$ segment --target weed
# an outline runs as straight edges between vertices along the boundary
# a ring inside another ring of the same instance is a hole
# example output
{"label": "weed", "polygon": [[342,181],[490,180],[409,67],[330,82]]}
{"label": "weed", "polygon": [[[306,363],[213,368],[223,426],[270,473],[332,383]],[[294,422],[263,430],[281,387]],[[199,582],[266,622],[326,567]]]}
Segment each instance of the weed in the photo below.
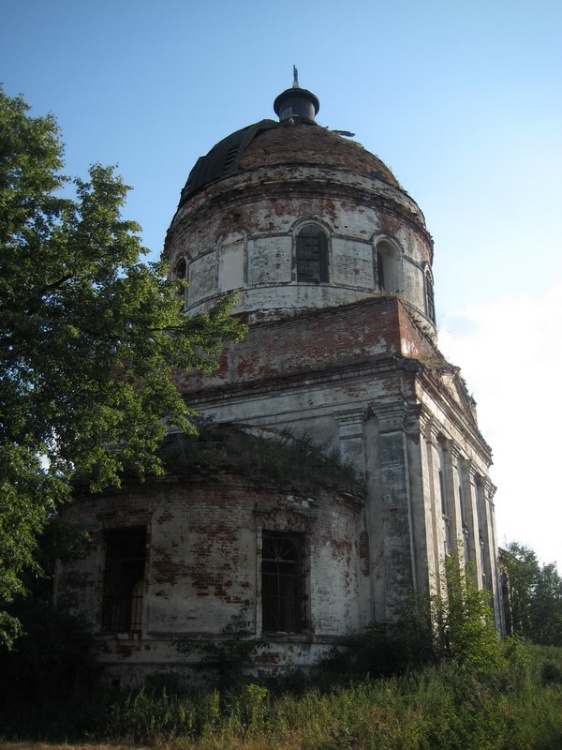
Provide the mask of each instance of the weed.
{"label": "weed", "polygon": [[211,468],[229,470],[250,478],[254,481],[273,481],[297,485],[309,490],[320,487],[334,487],[363,495],[365,490],[353,464],[343,461],[337,448],[331,447],[328,441],[322,444],[315,443],[308,434],[294,434],[290,431],[272,432],[267,436],[253,434],[242,426],[206,423],[200,426],[198,435],[172,434],[168,436],[161,449],[161,457],[165,466],[172,471],[197,465],[204,465]]}
{"label": "weed", "polygon": [[245,601],[239,613],[232,616],[231,621],[221,630],[221,637],[215,639],[186,637],[175,641],[175,646],[179,653],[187,655],[197,652],[200,656],[196,667],[207,672],[214,671],[218,678],[218,686],[222,688],[229,687],[238,683],[243,679],[243,669],[257,652],[268,645],[266,639],[251,637],[251,624],[248,618],[249,601]]}

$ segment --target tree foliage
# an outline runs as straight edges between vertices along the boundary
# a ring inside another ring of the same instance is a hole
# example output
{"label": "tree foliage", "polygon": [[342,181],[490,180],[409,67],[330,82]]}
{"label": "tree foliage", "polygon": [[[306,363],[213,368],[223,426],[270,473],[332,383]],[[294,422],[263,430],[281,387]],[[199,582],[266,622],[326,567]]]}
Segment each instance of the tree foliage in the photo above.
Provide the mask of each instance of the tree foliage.
{"label": "tree foliage", "polygon": [[478,589],[474,583],[471,567],[465,567],[458,556],[450,556],[445,559],[446,587],[432,602],[437,630],[437,640],[436,644],[440,657],[453,661],[457,664],[478,667],[490,667],[498,664],[502,653],[500,641],[490,603],[490,592],[485,589]]}
{"label": "tree foliage", "polygon": [[209,313],[186,318],[180,311],[178,283],[167,279],[163,265],[144,262],[138,224],[121,217],[128,188],[110,166],[92,165],[87,181],[63,176],[63,146],[54,117],[31,117],[25,100],[0,93],[0,486],[0,640],[9,641],[15,632],[2,606],[22,588],[21,571],[33,563],[35,540],[52,508],[70,498],[69,478],[75,470],[89,474],[93,491],[117,484],[124,468],[142,475],[160,470],[156,449],[169,425],[189,432],[191,415],[171,379],[175,369],[211,369],[225,341],[239,339],[243,327],[229,315],[230,300],[224,299]]}
{"label": "tree foliage", "polygon": [[477,674],[492,673],[501,665],[503,657],[503,646],[497,630],[491,603],[491,592],[486,589],[479,589],[475,583],[473,568],[457,555],[450,555],[443,560],[442,577],[436,591],[432,594],[412,593],[410,601],[395,623],[385,623],[371,627],[358,639],[357,664],[361,673],[367,672],[372,675],[387,675],[403,674],[427,664],[450,663]]}
{"label": "tree foliage", "polygon": [[562,580],[554,563],[541,565],[534,551],[524,545],[514,542],[508,546],[501,560],[504,577],[506,621],[508,632],[521,636],[535,643],[543,645],[562,646]]}

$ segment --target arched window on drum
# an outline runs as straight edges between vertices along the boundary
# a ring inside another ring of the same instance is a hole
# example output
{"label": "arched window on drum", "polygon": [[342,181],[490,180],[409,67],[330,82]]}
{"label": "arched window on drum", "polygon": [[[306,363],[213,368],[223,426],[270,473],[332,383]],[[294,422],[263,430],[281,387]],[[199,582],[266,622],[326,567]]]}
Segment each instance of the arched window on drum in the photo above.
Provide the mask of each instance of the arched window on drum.
{"label": "arched window on drum", "polygon": [[298,282],[315,283],[327,283],[329,279],[328,250],[328,238],[325,231],[316,225],[307,225],[300,230],[296,239],[296,273]]}
{"label": "arched window on drum", "polygon": [[376,243],[375,252],[376,261],[375,288],[381,292],[396,293],[400,291],[399,286],[399,275],[398,271],[399,263],[399,251],[395,244],[389,240],[385,239],[381,239]]}
{"label": "arched window on drum", "polygon": [[187,302],[187,264],[185,258],[181,257],[176,263],[174,267],[173,278],[178,281],[177,292],[178,297],[185,305]]}
{"label": "arched window on drum", "polygon": [[435,324],[436,319],[435,312],[434,290],[432,274],[428,268],[425,273],[425,291],[426,313],[428,318]]}

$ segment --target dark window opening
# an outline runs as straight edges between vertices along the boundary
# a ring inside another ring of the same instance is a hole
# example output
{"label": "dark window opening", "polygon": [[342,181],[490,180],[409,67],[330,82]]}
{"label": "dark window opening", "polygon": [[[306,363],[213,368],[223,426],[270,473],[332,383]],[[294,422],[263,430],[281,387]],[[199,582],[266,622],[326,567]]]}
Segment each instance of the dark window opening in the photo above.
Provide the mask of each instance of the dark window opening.
{"label": "dark window opening", "polygon": [[262,544],[262,631],[267,632],[302,632],[304,625],[303,558],[303,535],[275,533],[264,533]]}
{"label": "dark window opening", "polygon": [[385,289],[384,270],[384,266],[382,254],[377,250],[377,266],[378,286],[380,291],[384,291]]}
{"label": "dark window opening", "polygon": [[443,471],[439,469],[439,482],[440,496],[442,513],[444,516],[448,516],[447,500],[446,496],[444,480]]}
{"label": "dark window opening", "polygon": [[142,607],[146,551],[146,530],[144,526],[115,529],[107,531],[107,543],[102,618],[102,630],[108,632],[140,632],[142,620]]}
{"label": "dark window opening", "polygon": [[427,314],[431,321],[435,324],[435,306],[434,295],[433,282],[430,274],[426,272],[425,276],[426,284],[426,308]]}
{"label": "dark window opening", "polygon": [[303,228],[299,233],[297,237],[296,251],[297,271],[297,281],[301,282],[318,283],[325,283],[329,281],[328,266],[328,245],[326,233],[318,227],[313,225],[310,225]]}
{"label": "dark window opening", "polygon": [[463,527],[467,526],[466,518],[466,514],[465,501],[462,487],[459,483],[459,501],[461,517],[461,523]]}
{"label": "dark window opening", "polygon": [[181,258],[177,263],[175,267],[175,277],[179,280],[185,280],[187,272],[187,267],[185,259]]}
{"label": "dark window opening", "polygon": [[185,300],[186,292],[186,287],[184,282],[187,280],[187,265],[185,259],[181,258],[177,263],[174,271],[174,275],[177,280],[183,283],[178,283],[177,290],[177,295],[180,300]]}

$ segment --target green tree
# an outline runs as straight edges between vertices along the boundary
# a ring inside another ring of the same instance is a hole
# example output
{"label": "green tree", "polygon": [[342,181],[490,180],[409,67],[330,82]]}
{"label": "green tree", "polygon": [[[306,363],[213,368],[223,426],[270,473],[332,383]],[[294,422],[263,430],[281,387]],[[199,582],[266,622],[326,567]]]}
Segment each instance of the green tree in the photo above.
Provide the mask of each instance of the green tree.
{"label": "green tree", "polygon": [[533,640],[539,644],[562,647],[562,580],[554,563],[542,565],[538,579],[533,591],[532,606]]}
{"label": "green tree", "polygon": [[519,635],[541,645],[562,646],[562,580],[554,563],[541,565],[534,551],[524,545],[513,542],[507,548],[501,560],[506,595],[504,605],[508,632]]}
{"label": "green tree", "polygon": [[486,590],[479,590],[474,583],[470,566],[466,569],[458,556],[450,556],[445,561],[446,587],[442,594],[433,598],[433,608],[437,629],[437,649],[441,657],[463,665],[479,667],[492,667],[500,663],[502,653],[501,646],[490,604],[490,592]]}
{"label": "green tree", "polygon": [[129,189],[111,167],[92,165],[87,181],[63,176],[63,146],[54,117],[32,117],[22,97],[9,98],[0,88],[0,631],[0,642],[9,643],[17,633],[17,624],[4,607],[23,586],[21,575],[26,566],[33,566],[36,539],[53,507],[70,499],[70,477],[76,470],[90,476],[93,491],[117,484],[124,469],[143,475],[161,470],[156,450],[168,426],[191,430],[190,414],[171,378],[176,369],[212,369],[225,341],[239,339],[244,329],[230,314],[230,300],[224,299],[211,312],[187,318],[180,311],[178,282],[167,280],[164,265],[140,261],[146,251],[141,244],[138,225],[120,215]]}

